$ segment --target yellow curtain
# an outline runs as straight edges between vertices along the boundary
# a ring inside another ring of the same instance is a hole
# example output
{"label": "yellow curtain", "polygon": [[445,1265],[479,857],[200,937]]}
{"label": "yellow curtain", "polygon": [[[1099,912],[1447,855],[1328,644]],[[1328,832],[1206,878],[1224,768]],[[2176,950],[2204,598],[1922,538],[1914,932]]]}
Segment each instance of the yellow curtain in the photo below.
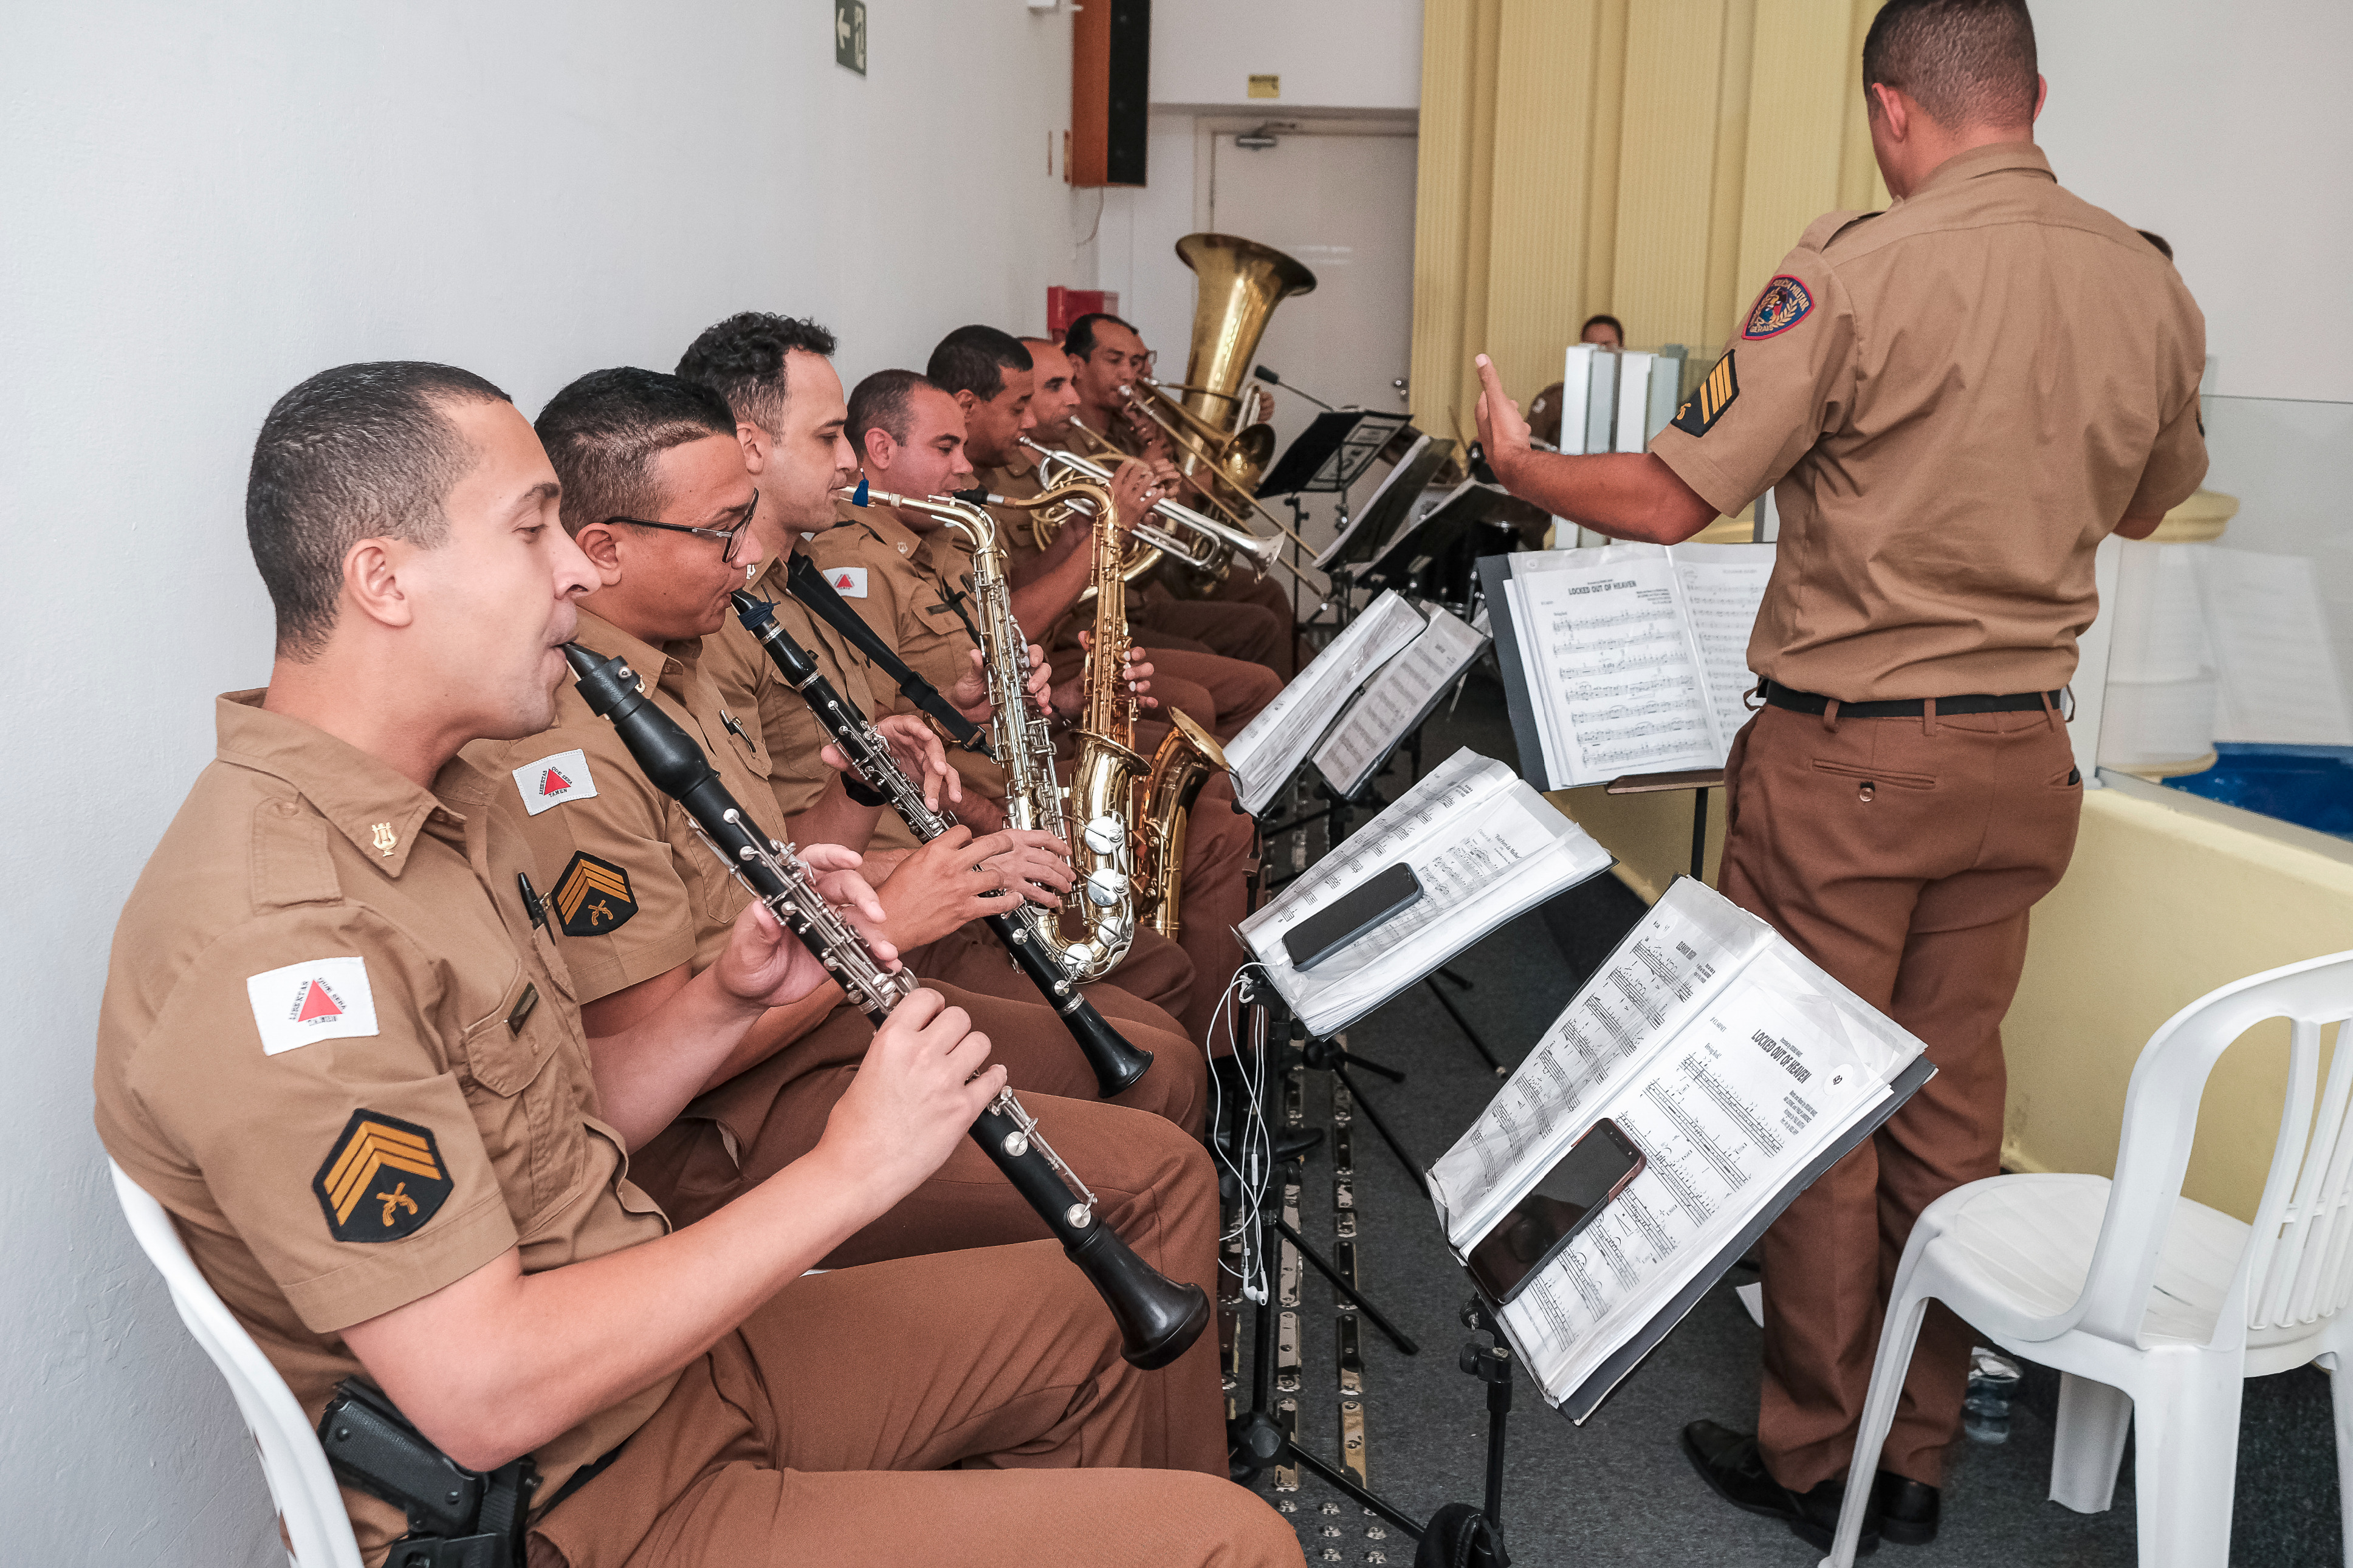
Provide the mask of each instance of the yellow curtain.
{"label": "yellow curtain", "polygon": [[1484,351],[1495,360],[1510,395],[1523,402],[1560,374],[1563,352],[1589,315],[1608,311],[1625,321],[1630,347],[1686,344],[1697,374],[1809,222],[1830,209],[1883,207],[1888,199],[1872,156],[1859,79],[1860,47],[1877,0],[1425,0],[1411,394],[1416,423],[1434,435],[1471,437],[1477,388],[1470,356]]}

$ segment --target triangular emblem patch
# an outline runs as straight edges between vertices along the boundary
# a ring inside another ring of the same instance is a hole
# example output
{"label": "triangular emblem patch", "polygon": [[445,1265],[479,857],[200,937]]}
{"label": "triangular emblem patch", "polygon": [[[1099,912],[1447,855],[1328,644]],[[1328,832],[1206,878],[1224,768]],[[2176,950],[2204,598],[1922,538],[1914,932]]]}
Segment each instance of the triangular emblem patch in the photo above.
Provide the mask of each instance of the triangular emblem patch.
{"label": "triangular emblem patch", "polygon": [[539,759],[512,773],[526,811],[533,816],[565,802],[592,798],[598,794],[583,749],[575,749]]}
{"label": "triangular emblem patch", "polygon": [[313,978],[309,984],[304,998],[295,1018],[295,1023],[305,1024],[340,1017],[343,1011],[319,980]]}

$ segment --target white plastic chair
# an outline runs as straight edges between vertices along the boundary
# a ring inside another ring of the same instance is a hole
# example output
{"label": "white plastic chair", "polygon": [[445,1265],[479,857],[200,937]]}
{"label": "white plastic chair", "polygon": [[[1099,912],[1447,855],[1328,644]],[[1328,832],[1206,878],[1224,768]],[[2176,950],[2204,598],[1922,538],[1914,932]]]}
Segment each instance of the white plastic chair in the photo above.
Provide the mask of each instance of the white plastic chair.
{"label": "white plastic chair", "polygon": [[293,1568],[362,1568],[362,1561],[343,1503],[317,1436],[285,1383],[199,1272],[165,1208],[110,1160],[115,1192],[138,1244],[164,1278],[183,1321],[225,1377],[258,1449],[270,1493],[285,1529]]}
{"label": "white plastic chair", "polygon": [[[2353,952],[2274,969],[2216,991],[2171,1017],[2143,1048],[2129,1082],[2115,1181],[2073,1173],[2003,1175],[1963,1185],[1929,1205],[1914,1228],[1896,1275],[1850,1475],[1874,1474],[1928,1300],[1943,1300],[1992,1343],[2063,1372],[2050,1497],[2082,1513],[2108,1508],[2128,1426],[2137,1420],[2137,1558],[2144,1568],[2222,1568],[2228,1560],[2242,1382],[2316,1362],[2335,1375],[2353,1337],[2346,1309],[2353,1295],[2353,1031],[2340,1026],[2325,1093],[2315,1099],[2324,1026],[2353,1017]],[[2179,1195],[2204,1085],[2218,1058],[2251,1026],[2281,1016],[2292,1020],[2289,1088],[2269,1173],[2253,1226]],[[2353,1393],[2345,1375],[2331,1376],[2348,1564],[2353,1564]],[[1849,1487],[1828,1568],[1852,1568],[1869,1487]]]}

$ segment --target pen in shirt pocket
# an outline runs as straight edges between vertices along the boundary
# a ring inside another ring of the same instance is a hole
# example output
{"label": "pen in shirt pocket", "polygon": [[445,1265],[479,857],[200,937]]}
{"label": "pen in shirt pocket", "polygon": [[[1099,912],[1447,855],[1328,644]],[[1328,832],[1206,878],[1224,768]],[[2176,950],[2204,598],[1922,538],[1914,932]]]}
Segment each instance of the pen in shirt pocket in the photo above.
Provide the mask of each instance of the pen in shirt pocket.
{"label": "pen in shirt pocket", "polygon": [[518,872],[516,878],[521,897],[528,917],[533,927],[544,929],[548,923],[543,902],[526,873]]}

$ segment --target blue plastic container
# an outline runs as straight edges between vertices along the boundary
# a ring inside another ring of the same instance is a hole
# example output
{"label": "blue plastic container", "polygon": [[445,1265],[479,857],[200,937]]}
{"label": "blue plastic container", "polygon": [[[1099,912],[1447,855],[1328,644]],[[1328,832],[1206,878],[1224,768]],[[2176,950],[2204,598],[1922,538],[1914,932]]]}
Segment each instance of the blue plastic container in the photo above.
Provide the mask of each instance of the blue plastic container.
{"label": "blue plastic container", "polygon": [[2221,742],[2218,744],[2219,763],[2206,772],[2165,780],[2167,786],[2268,816],[2332,836],[2353,839],[2353,747]]}

